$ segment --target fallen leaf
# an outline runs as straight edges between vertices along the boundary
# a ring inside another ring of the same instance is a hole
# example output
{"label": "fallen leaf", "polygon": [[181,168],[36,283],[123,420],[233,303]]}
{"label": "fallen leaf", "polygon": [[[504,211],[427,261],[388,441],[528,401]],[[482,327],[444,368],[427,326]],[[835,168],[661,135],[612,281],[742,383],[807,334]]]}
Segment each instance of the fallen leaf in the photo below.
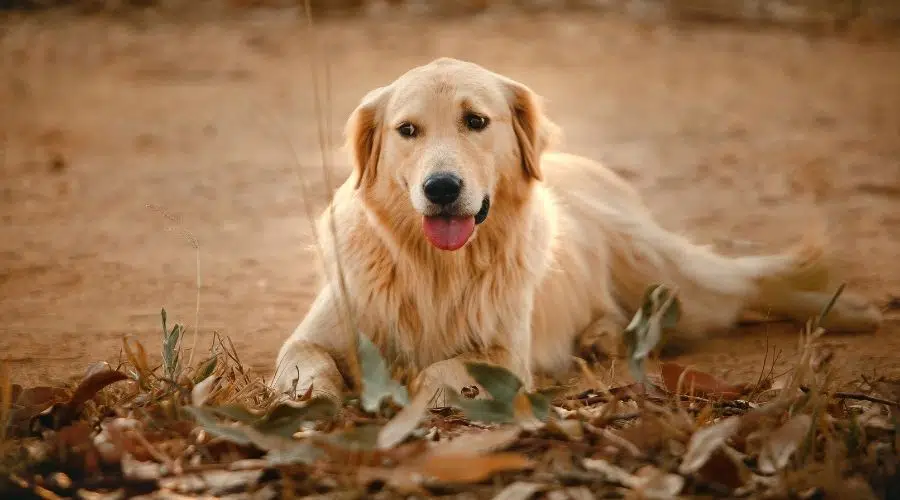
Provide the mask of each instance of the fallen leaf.
{"label": "fallen leaf", "polygon": [[361,397],[362,409],[373,414],[379,410],[384,399],[389,398],[399,405],[404,406],[409,403],[407,388],[391,378],[386,363],[378,349],[367,336],[360,334],[358,344],[358,353],[362,375],[362,392]]}
{"label": "fallen leaf", "polygon": [[604,476],[605,481],[618,484],[626,487],[632,489],[639,487],[641,483],[640,479],[621,468],[610,463],[603,459],[584,459],[581,464],[587,469],[596,472],[598,472]]}
{"label": "fallen leaf", "polygon": [[516,421],[516,417],[514,408],[511,402],[501,401],[493,399],[471,399],[465,398],[459,395],[450,387],[445,387],[444,392],[447,396],[449,404],[460,408],[465,416],[471,420],[486,423],[492,423],[501,424],[512,423]]}
{"label": "fallen leaf", "polygon": [[557,420],[553,419],[548,421],[545,429],[552,434],[555,434],[574,442],[578,442],[582,440],[584,436],[584,429],[580,420]]}
{"label": "fallen leaf", "polygon": [[506,403],[512,403],[522,386],[522,381],[510,371],[502,367],[488,363],[474,362],[467,362],[466,369],[470,376],[493,397],[494,400]]}
{"label": "fallen leaf", "polygon": [[623,340],[626,344],[629,370],[634,378],[639,382],[643,382],[647,378],[643,366],[645,360],[663,340],[664,331],[675,327],[680,317],[680,305],[675,292],[662,285],[656,284],[650,286],[645,290],[641,305],[623,332]]}
{"label": "fallen leaf", "polygon": [[684,486],[685,480],[682,476],[675,474],[667,473],[654,467],[650,466],[644,470],[648,471],[647,475],[638,477],[640,485],[635,490],[641,493],[641,497],[651,500],[660,500],[677,498]]}
{"label": "fallen leaf", "polygon": [[345,450],[358,451],[376,450],[378,437],[381,429],[380,425],[359,425],[344,431],[327,435],[324,439],[326,443],[337,445]]}
{"label": "fallen leaf", "polygon": [[32,431],[31,424],[34,418],[53,406],[64,402],[70,398],[70,391],[63,388],[41,386],[31,388],[21,389],[17,391],[13,390],[11,396],[13,403],[10,407],[8,428],[11,435],[24,435]]}
{"label": "fallen leaf", "polygon": [[379,432],[376,445],[380,449],[387,449],[392,448],[403,441],[418,425],[427,410],[430,397],[425,391],[420,391],[413,399],[410,404],[405,407],[392,418]]}
{"label": "fallen leaf", "polygon": [[207,488],[207,484],[199,475],[193,474],[187,474],[160,478],[158,482],[161,489],[173,491],[177,493],[187,494],[194,493],[203,493]]}
{"label": "fallen leaf", "polygon": [[712,425],[697,430],[691,437],[679,468],[679,474],[689,474],[697,471],[705,464],[711,455],[723,445],[740,429],[740,419],[736,417],[728,417]]}
{"label": "fallen leaf", "polygon": [[311,464],[323,456],[323,451],[310,443],[301,441],[300,442],[291,440],[290,444],[286,443],[280,447],[269,450],[265,456],[265,460],[272,465]]}
{"label": "fallen leaf", "polygon": [[267,434],[276,434],[285,437],[289,437],[299,430],[301,426],[307,422],[317,422],[329,420],[334,417],[338,410],[336,403],[330,398],[320,396],[301,402],[296,402],[289,400],[283,401],[274,407],[261,418],[251,424],[258,431]]}
{"label": "fallen leaf", "polygon": [[707,482],[720,484],[733,490],[744,486],[746,482],[752,478],[752,474],[744,463],[740,461],[726,451],[728,446],[723,446],[712,453],[706,462],[697,470],[697,474]]}
{"label": "fallen leaf", "polygon": [[87,401],[93,398],[99,391],[116,382],[129,379],[124,373],[118,371],[108,370],[104,371],[98,371],[93,373],[82,381],[76,388],[73,393],[71,400],[67,404],[73,410],[75,410]]}
{"label": "fallen leaf", "polygon": [[759,457],[759,470],[766,474],[773,474],[786,466],[790,458],[809,433],[812,423],[812,417],[806,414],[802,414],[795,417],[770,434],[763,443]]}
{"label": "fallen leaf", "polygon": [[521,481],[517,481],[504,488],[501,492],[494,496],[492,500],[529,500],[533,495],[546,488],[546,486],[538,483],[525,482]]}
{"label": "fallen leaf", "polygon": [[661,366],[661,376],[666,390],[673,393],[679,391],[683,394],[689,394],[701,397],[717,397],[734,399],[740,396],[744,387],[730,384],[712,375],[694,370],[673,362],[663,362]]}
{"label": "fallen leaf", "polygon": [[478,483],[487,479],[498,472],[523,470],[532,468],[535,464],[523,455],[516,453],[501,453],[479,456],[474,456],[468,453],[452,454],[437,454],[427,455],[417,464],[409,468],[409,470],[442,483]]}
{"label": "fallen leaf", "polygon": [[262,475],[263,470],[246,470],[240,471],[218,470],[214,470],[201,473],[201,476],[208,489],[207,495],[218,496],[243,491],[257,484]]}
{"label": "fallen leaf", "polygon": [[139,461],[130,457],[129,455],[123,455],[121,462],[121,468],[123,476],[128,479],[147,480],[158,480],[163,474],[163,466],[158,463],[150,461]]}
{"label": "fallen leaf", "polygon": [[116,418],[106,420],[100,424],[101,430],[93,437],[93,443],[105,463],[112,464],[120,462],[125,452],[138,460],[148,460],[152,458],[145,449],[142,442],[134,436],[133,431],[140,429],[142,425],[139,421],[128,418]]}
{"label": "fallen leaf", "polygon": [[218,380],[218,377],[210,376],[197,383],[192,389],[191,394],[191,404],[194,406],[204,406],[213,388]]}
{"label": "fallen leaf", "polygon": [[246,426],[238,424],[224,424],[215,419],[211,410],[199,407],[185,407],[185,411],[189,412],[206,432],[214,436],[225,439],[239,445],[248,445],[252,444],[252,440],[248,437],[245,431]]}
{"label": "fallen leaf", "polygon": [[577,487],[570,487],[552,491],[547,494],[547,500],[593,500],[597,498],[591,491],[591,490],[584,486],[579,486]]}
{"label": "fallen leaf", "polygon": [[517,426],[510,426],[504,428],[469,432],[461,434],[450,440],[439,443],[431,450],[430,455],[458,455],[462,454],[479,455],[503,450],[515,442],[523,430]]}

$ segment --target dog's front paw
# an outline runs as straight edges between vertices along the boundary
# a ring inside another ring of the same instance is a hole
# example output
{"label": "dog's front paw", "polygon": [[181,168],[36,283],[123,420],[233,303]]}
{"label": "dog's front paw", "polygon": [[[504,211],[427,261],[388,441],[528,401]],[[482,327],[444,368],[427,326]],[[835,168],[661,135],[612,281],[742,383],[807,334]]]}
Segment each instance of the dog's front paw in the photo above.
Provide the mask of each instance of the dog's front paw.
{"label": "dog's front paw", "polygon": [[604,361],[608,359],[623,358],[627,355],[621,332],[625,328],[614,322],[603,319],[599,319],[593,323],[577,337],[576,354],[591,362]]}
{"label": "dog's front paw", "polygon": [[434,408],[448,406],[452,400],[446,391],[451,390],[457,394],[461,394],[467,397],[473,395],[484,397],[485,392],[468,373],[462,360],[456,359],[449,359],[432,364],[416,376],[410,386],[410,390],[414,397],[421,393],[426,393],[429,400],[429,408]]}
{"label": "dog's front paw", "polygon": [[317,346],[310,344],[297,344],[283,349],[282,354],[270,387],[279,394],[286,394],[292,398],[304,395],[311,392],[312,397],[323,397],[339,402],[343,392],[344,382],[337,365],[329,354]]}

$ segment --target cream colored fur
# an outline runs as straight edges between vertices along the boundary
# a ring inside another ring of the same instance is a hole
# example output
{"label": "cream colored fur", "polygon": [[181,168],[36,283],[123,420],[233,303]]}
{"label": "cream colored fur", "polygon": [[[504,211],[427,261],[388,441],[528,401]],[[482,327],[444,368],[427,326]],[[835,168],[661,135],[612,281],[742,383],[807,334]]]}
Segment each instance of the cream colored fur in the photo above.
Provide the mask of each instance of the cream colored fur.
{"label": "cream colored fur", "polygon": [[[407,369],[414,390],[432,391],[446,383],[456,389],[472,384],[460,361],[481,359],[511,368],[531,389],[534,373],[560,374],[568,370],[575,346],[613,339],[612,347],[638,305],[644,289],[653,282],[677,287],[683,312],[676,335],[697,340],[731,327],[743,312],[757,311],[803,322],[818,313],[833,293],[826,279],[821,240],[810,240],[780,255],[730,258],[659,227],[636,191],[614,172],[586,158],[547,151],[557,134],[557,127],[542,113],[540,99],[526,86],[471,63],[444,58],[412,70],[389,85],[368,93],[348,121],[347,134],[354,169],[318,223],[326,269],[321,291],[301,323],[282,347],[272,385],[279,390],[303,392],[313,383],[314,392],[335,397],[357,384],[354,331],[368,334],[393,366]],[[450,169],[463,179],[462,206],[474,213],[483,196],[491,196],[491,211],[463,249],[442,252],[428,243],[422,231],[422,179],[437,168]],[[832,329],[863,331],[878,328],[881,313],[860,297],[844,293],[825,325]],[[483,131],[468,130],[459,123],[464,110],[475,110],[491,119]],[[405,121],[415,122],[421,136],[404,139],[395,129]],[[341,297],[337,255],[343,271],[348,300]]]}

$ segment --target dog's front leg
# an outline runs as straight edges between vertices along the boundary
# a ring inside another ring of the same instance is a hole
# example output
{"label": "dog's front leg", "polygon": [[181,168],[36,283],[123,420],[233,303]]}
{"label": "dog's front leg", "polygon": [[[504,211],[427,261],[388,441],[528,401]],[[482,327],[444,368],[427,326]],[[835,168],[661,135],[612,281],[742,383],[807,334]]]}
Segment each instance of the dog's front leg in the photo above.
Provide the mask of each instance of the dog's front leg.
{"label": "dog's front leg", "polygon": [[531,366],[531,311],[529,299],[528,306],[524,308],[525,314],[516,315],[508,329],[498,332],[495,345],[482,351],[463,353],[452,358],[434,363],[423,370],[412,382],[411,391],[415,394],[421,391],[430,393],[430,407],[447,406],[447,397],[443,392],[446,387],[458,393],[465,387],[476,386],[483,397],[485,392],[468,373],[465,364],[471,362],[483,362],[497,365],[508,369],[521,380],[526,391],[533,391],[533,378]]}
{"label": "dog's front leg", "polygon": [[291,397],[307,392],[312,385],[312,395],[339,400],[346,387],[339,363],[356,358],[351,354],[355,344],[348,336],[349,328],[342,324],[338,308],[339,304],[330,287],[326,286],[318,295],[306,316],[280,349],[273,379],[271,385],[278,393],[288,393]]}

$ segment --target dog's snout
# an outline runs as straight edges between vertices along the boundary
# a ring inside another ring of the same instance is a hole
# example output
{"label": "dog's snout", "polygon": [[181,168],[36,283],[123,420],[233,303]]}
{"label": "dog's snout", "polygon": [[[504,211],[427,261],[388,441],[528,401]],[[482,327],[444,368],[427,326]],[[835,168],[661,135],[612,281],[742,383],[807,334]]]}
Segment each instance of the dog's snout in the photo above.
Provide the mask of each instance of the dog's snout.
{"label": "dog's snout", "polygon": [[430,202],[441,205],[446,205],[454,202],[459,198],[462,187],[462,179],[453,173],[438,172],[427,177],[423,185],[423,190],[426,197]]}

